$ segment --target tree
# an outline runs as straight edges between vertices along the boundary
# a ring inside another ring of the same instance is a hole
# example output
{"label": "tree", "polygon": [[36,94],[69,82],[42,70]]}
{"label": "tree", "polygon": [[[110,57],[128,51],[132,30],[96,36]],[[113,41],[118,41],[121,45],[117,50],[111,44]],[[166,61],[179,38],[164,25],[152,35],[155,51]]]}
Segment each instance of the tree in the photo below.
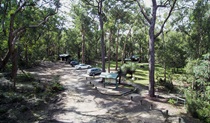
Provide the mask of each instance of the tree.
{"label": "tree", "polygon": [[100,37],[101,39],[101,43],[100,41],[101,45],[101,53],[102,67],[102,71],[105,72],[105,50],[104,35],[104,22],[106,19],[105,13],[103,11],[103,4],[104,0],[84,0],[82,1],[88,5],[90,5],[93,9],[97,9],[99,18],[100,31],[101,35],[100,33],[101,37]]}
{"label": "tree", "polygon": [[79,30],[80,34],[82,38],[81,37],[81,42],[82,46],[81,44],[82,56],[82,63],[85,63],[86,59],[85,56],[87,55],[85,54],[87,50],[86,51],[86,46],[87,40],[89,36],[88,34],[90,34],[89,31],[90,33],[91,23],[91,19],[88,15],[89,13],[87,12],[87,8],[83,7],[79,4],[80,5],[73,5],[72,8],[73,8],[72,11],[74,13],[71,13],[73,18],[73,22],[76,29]]}
{"label": "tree", "polygon": [[[143,6],[140,2],[141,1],[137,0],[137,3],[140,9],[140,11],[143,15],[144,17],[147,21],[149,25],[149,95],[150,97],[154,97],[155,95],[155,88],[154,90],[155,84],[154,74],[155,72],[155,41],[159,35],[160,35],[163,30],[163,28],[165,24],[169,18],[175,6],[175,4],[177,0],[173,0],[172,5],[170,0],[166,0],[165,2],[161,2],[160,4],[157,4],[157,0],[152,0],[151,15],[153,16],[149,17],[148,18],[148,14],[145,11],[144,7]],[[167,16],[160,27],[160,31],[156,33],[155,32],[155,28],[157,16],[157,12],[158,8],[164,7],[168,7],[166,6],[171,6],[169,12]]]}
{"label": "tree", "polygon": [[186,48],[187,56],[190,56],[188,57],[194,59],[201,58],[202,56],[202,54],[208,53],[210,44],[209,42],[210,36],[209,25],[210,19],[208,15],[210,14],[210,10],[209,9],[210,5],[208,1],[204,0],[196,0],[198,1],[193,0],[191,1],[181,1],[177,2],[178,10],[175,14],[172,25],[175,25],[176,30],[182,32],[184,37],[186,41]]}
{"label": "tree", "polygon": [[[6,52],[1,56],[0,65],[0,70],[2,70],[8,62],[11,57],[12,65],[12,79],[14,79],[16,75],[17,69],[17,50],[18,52],[17,47],[18,42],[16,41],[20,40],[23,33],[27,31],[27,29],[31,28],[35,28],[39,27],[48,21],[48,20],[51,16],[55,15],[60,5],[59,1],[56,0],[49,3],[53,6],[49,8],[42,6],[42,9],[38,8],[46,2],[47,4],[47,1],[46,1],[42,3],[38,1],[34,2],[32,1],[24,0],[18,1],[20,0],[14,1],[13,0],[9,1],[4,0],[0,2],[1,4],[1,10],[4,10],[4,12],[0,14],[3,18],[1,20],[1,27],[4,37],[7,38],[7,45]],[[15,86],[15,81],[14,84]]]}
{"label": "tree", "polygon": [[189,113],[191,113],[192,116],[198,118],[207,123],[210,122],[210,120],[209,116],[210,110],[209,111],[210,106],[209,102],[210,100],[209,96],[210,92],[210,54],[208,53],[209,54],[204,54],[202,59],[193,60],[189,61],[185,68],[186,70],[187,76],[188,80],[187,78],[188,83],[192,84],[192,86],[188,88],[185,89],[186,100],[187,104],[187,109]]}

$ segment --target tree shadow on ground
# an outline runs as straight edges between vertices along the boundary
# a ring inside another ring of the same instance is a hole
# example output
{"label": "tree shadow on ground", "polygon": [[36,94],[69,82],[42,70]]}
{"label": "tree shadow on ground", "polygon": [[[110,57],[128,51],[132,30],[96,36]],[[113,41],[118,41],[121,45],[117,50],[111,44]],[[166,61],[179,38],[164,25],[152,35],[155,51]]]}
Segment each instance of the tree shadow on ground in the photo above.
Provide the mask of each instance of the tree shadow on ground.
{"label": "tree shadow on ground", "polygon": [[[152,118],[155,121],[159,122],[163,121],[163,119],[158,121],[158,117],[162,117],[162,111],[156,109],[157,105],[152,103],[152,102],[147,100],[146,97],[134,97],[132,101],[129,96],[113,96],[105,95],[100,93],[92,86],[87,84],[85,79],[78,79],[79,81],[72,86],[71,84],[67,85],[69,86],[63,85],[67,87],[66,94],[60,94],[61,100],[56,100],[53,102],[49,104],[49,108],[48,109],[47,114],[43,114],[47,117],[40,119],[40,123],[69,123],[69,121],[60,121],[54,117],[60,114],[72,113],[82,117],[91,117],[91,120],[85,121],[83,122],[91,122],[89,123],[96,122],[124,122],[128,123],[137,122],[147,122],[151,120]],[[76,95],[76,99],[77,98],[75,103],[79,104],[84,103],[90,101],[94,102],[99,109],[105,109],[108,111],[103,114],[96,115],[88,114],[88,112],[80,111],[79,108],[81,107],[76,107],[76,105],[71,105],[70,107],[66,108],[66,102],[64,102],[67,97],[71,96],[71,94],[72,94]],[[148,87],[144,85],[140,84],[136,84],[137,87],[140,88],[140,92],[144,90],[148,90]],[[65,75],[67,74],[65,70],[61,71],[59,71],[61,75]],[[158,111],[157,115],[159,115],[160,116],[152,115],[154,111]],[[85,97],[91,96],[93,100],[90,100]],[[183,115],[183,119],[187,119],[187,116]],[[81,73],[78,73],[74,75],[77,76],[81,75]],[[147,114],[147,117],[140,116],[143,114],[143,115]],[[140,101],[143,100],[142,102]]]}

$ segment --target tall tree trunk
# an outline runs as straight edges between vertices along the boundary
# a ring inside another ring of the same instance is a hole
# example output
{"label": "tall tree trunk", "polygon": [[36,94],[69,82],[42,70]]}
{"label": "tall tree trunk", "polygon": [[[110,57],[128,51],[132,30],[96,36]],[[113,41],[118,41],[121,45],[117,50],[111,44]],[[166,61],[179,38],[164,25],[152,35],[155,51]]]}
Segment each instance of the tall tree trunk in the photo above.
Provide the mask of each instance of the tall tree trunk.
{"label": "tall tree trunk", "polygon": [[117,34],[116,49],[116,65],[115,70],[119,69],[118,68],[118,49],[119,37],[119,30],[121,29],[118,29]]}
{"label": "tall tree trunk", "polygon": [[111,52],[112,38],[112,30],[110,28],[110,32],[109,43],[108,56],[108,71],[110,74],[110,66],[111,62],[110,64],[111,58]]}
{"label": "tall tree trunk", "polygon": [[162,36],[163,44],[164,58],[164,82],[166,82],[166,63],[165,50],[165,43],[164,36],[164,32],[162,32]]}
{"label": "tall tree trunk", "polygon": [[14,89],[16,88],[16,79],[18,67],[17,64],[18,66],[18,51],[15,47],[15,50],[13,51],[11,59],[12,63],[12,70],[11,77],[13,81]]}
{"label": "tall tree trunk", "polygon": [[82,33],[82,63],[85,63],[85,36],[83,30]]}
{"label": "tall tree trunk", "polygon": [[150,26],[149,31],[149,95],[150,97],[154,97],[155,95],[155,81],[154,77],[155,73],[155,51],[154,46],[155,36],[154,32],[156,20],[156,15],[157,7],[156,0],[153,0],[153,4],[152,17]]}
{"label": "tall tree trunk", "polygon": [[126,44],[127,40],[124,44],[122,53],[121,64],[125,63],[125,54]]}
{"label": "tall tree trunk", "polygon": [[26,66],[28,66],[28,44],[26,42],[25,47],[25,58]]}
{"label": "tall tree trunk", "polygon": [[128,42],[129,34],[131,36],[130,32],[131,34],[131,28],[130,28],[128,33],[126,37],[126,38],[123,49],[122,54],[121,64],[123,64],[125,62],[125,58],[126,48],[126,43]]}
{"label": "tall tree trunk", "polygon": [[144,59],[143,56],[142,44],[140,44],[139,47],[140,51],[139,49],[139,56],[140,54],[139,60],[139,62],[140,64],[143,60]]}
{"label": "tall tree trunk", "polygon": [[104,15],[102,10],[103,4],[102,5],[103,1],[104,0],[100,0],[99,4],[98,8],[99,6],[98,10],[99,16],[100,25],[101,37],[101,53],[102,67],[102,71],[105,72],[105,46],[104,43],[105,45],[104,40],[104,34],[103,23],[104,25],[103,20],[103,15]]}

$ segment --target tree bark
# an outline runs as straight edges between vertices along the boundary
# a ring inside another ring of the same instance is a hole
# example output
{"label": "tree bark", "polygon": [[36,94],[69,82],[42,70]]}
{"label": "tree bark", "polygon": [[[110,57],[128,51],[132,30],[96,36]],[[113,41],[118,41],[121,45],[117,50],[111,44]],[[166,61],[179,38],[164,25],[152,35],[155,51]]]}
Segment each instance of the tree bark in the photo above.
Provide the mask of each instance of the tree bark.
{"label": "tree bark", "polygon": [[28,60],[29,62],[28,57],[28,44],[26,42],[25,47],[25,58],[26,66],[28,66]]}
{"label": "tree bark", "polygon": [[[82,30],[82,63],[85,63],[85,35],[83,31]],[[83,30],[83,26],[82,29]]]}
{"label": "tree bark", "polygon": [[155,36],[154,32],[156,20],[156,15],[157,7],[156,0],[152,0],[153,3],[152,16],[151,22],[149,30],[149,95],[150,97],[154,97],[155,95],[155,81],[154,77],[155,73],[155,51],[154,46]]}
{"label": "tree bark", "polygon": [[98,9],[99,17],[100,24],[101,38],[101,53],[102,67],[102,72],[105,72],[105,48],[104,43],[105,45],[104,40],[104,33],[103,24],[104,26],[103,19],[103,13],[102,9],[103,5],[103,0],[100,0],[99,3]]}
{"label": "tree bark", "polygon": [[149,26],[149,95],[150,97],[154,97],[155,95],[155,81],[154,77],[155,73],[155,55],[154,42],[157,37],[162,33],[165,23],[166,23],[170,16],[177,0],[174,0],[170,10],[166,18],[162,24],[159,32],[155,34],[154,32],[155,28],[156,18],[156,14],[158,7],[166,7],[166,6],[170,1],[167,0],[163,5],[157,5],[157,1],[156,0],[152,0],[152,15],[151,19],[148,17],[143,8],[141,5],[141,3],[137,0],[137,3],[140,8],[140,11],[149,24],[150,28]]}
{"label": "tree bark", "polygon": [[108,71],[110,74],[110,66],[111,62],[110,64],[111,56],[111,51],[112,37],[112,30],[110,28],[110,32],[109,43],[108,56]]}
{"label": "tree bark", "polygon": [[116,65],[115,70],[119,69],[118,68],[118,49],[119,37],[119,30],[121,29],[118,29],[117,34],[116,49]]}
{"label": "tree bark", "polygon": [[17,54],[18,50],[15,48],[12,54],[11,60],[12,62],[12,70],[11,77],[13,81],[14,90],[16,87],[16,79],[18,67],[18,52]]}
{"label": "tree bark", "polygon": [[126,38],[123,49],[121,62],[122,64],[125,63],[125,59],[126,47],[126,43],[128,42],[129,34],[131,37],[131,28],[130,28],[128,33],[126,37]]}

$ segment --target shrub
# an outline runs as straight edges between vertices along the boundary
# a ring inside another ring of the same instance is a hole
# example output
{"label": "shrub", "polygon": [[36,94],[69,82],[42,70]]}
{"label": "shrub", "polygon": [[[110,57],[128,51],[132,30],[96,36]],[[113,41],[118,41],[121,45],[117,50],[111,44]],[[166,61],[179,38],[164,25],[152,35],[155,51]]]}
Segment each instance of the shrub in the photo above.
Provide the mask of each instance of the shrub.
{"label": "shrub", "polygon": [[131,76],[132,79],[134,73],[135,73],[137,66],[135,63],[129,62],[128,64],[124,64],[121,66],[119,71],[120,71],[122,75],[126,76],[128,74],[132,75]]}
{"label": "shrub", "polygon": [[187,109],[188,111],[193,117],[198,118],[207,123],[209,123],[210,121],[210,105],[209,101],[206,101],[201,99],[197,97],[196,96],[196,92],[188,91],[189,92],[185,92],[186,96],[187,105]]}
{"label": "shrub", "polygon": [[187,88],[189,89],[185,91],[187,105],[187,109],[190,114],[194,117],[198,118],[207,123],[209,123],[210,121],[210,96],[209,98],[210,90],[210,82],[209,84],[210,78],[210,54],[203,55],[204,57],[204,59],[200,59],[193,61],[188,62],[187,66],[186,67],[186,71],[190,79],[186,80],[189,82],[193,85],[190,89],[190,87]]}
{"label": "shrub", "polygon": [[178,102],[174,99],[169,99],[168,102],[169,103],[173,105],[174,105]]}

